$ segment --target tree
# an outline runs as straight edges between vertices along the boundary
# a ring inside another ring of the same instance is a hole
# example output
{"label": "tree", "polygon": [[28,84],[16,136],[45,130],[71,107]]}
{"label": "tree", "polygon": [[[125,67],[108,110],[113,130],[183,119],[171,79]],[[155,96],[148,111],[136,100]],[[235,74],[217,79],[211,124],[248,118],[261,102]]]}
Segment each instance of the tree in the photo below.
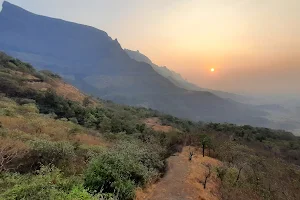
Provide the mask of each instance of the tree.
{"label": "tree", "polygon": [[203,158],[205,155],[205,148],[210,148],[212,144],[211,138],[207,135],[201,135],[200,138],[200,143],[202,147]]}
{"label": "tree", "polygon": [[204,163],[206,164],[203,164],[207,169],[205,173],[204,181],[200,181],[203,185],[204,189],[206,189],[206,186],[209,178],[210,178],[212,171],[212,166],[210,164]]}
{"label": "tree", "polygon": [[250,149],[246,146],[237,144],[234,142],[227,142],[225,143],[219,147],[219,158],[223,161],[225,161],[229,163],[229,165],[237,170],[237,174],[234,182],[233,185],[237,185],[241,177],[242,172],[249,164],[257,156],[253,155],[253,150]]}
{"label": "tree", "polygon": [[217,176],[222,182],[226,174],[228,168],[224,166],[220,166],[222,167],[217,167],[216,170]]}
{"label": "tree", "polygon": [[146,127],[147,126],[143,123],[144,124],[136,124],[136,130],[137,130],[141,133],[143,133],[145,131]]}
{"label": "tree", "polygon": [[88,113],[85,118],[84,121],[85,121],[84,125],[89,128],[92,128],[97,126],[97,122],[98,122],[97,118],[91,113]]}
{"label": "tree", "polygon": [[100,124],[100,130],[104,132],[110,132],[111,130],[111,120],[108,118],[106,117],[105,116]]}
{"label": "tree", "polygon": [[85,97],[83,100],[83,105],[84,107],[88,107],[92,102],[91,103],[90,97]]}

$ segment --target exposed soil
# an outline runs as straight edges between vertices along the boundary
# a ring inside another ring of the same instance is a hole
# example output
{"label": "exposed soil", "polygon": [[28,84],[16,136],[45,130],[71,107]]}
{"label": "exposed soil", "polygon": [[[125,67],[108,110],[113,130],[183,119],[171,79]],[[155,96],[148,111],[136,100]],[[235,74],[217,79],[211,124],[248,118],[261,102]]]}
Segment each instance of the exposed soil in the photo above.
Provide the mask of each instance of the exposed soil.
{"label": "exposed soil", "polygon": [[[136,200],[216,200],[220,199],[218,191],[219,189],[219,182],[216,177],[214,171],[212,174],[207,183],[206,189],[203,188],[203,184],[200,182],[204,180],[205,175],[207,172],[207,167],[203,164],[210,164],[213,168],[217,166],[221,165],[221,162],[212,158],[208,157],[202,157],[201,151],[195,149],[191,147],[185,147],[182,152],[176,155],[169,158],[168,163],[169,169],[165,176],[158,182],[154,184],[143,190],[139,189],[136,193]],[[193,157],[192,161],[189,161],[189,155],[190,151],[194,151],[195,155]]]}

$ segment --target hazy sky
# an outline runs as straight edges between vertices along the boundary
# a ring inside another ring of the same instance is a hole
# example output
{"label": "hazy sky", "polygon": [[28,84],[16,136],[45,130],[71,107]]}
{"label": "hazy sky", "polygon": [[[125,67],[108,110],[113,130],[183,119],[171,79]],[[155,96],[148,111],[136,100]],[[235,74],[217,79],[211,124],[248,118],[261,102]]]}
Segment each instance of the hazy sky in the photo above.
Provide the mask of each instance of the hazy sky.
{"label": "hazy sky", "polygon": [[[134,50],[139,50],[159,65],[164,65],[180,73],[189,80],[203,87],[243,93],[283,93],[300,94],[300,0],[84,0],[9,0],[9,1],[35,13],[94,26],[105,31],[113,38],[118,38],[123,48],[128,48]],[[210,73],[211,66],[216,69],[215,73]]]}

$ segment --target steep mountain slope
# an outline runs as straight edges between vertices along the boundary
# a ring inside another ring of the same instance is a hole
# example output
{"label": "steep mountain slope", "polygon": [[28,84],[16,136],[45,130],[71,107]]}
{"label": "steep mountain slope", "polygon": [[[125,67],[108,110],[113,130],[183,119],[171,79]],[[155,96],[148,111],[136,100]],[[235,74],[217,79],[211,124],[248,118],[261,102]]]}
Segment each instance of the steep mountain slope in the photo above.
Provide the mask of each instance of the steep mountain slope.
{"label": "steep mountain slope", "polygon": [[156,73],[149,64],[138,62],[130,58],[121,47],[117,40],[113,40],[104,32],[91,27],[33,14],[5,1],[0,16],[0,49],[10,54],[34,65],[42,69],[49,69],[63,76],[84,92],[120,103],[124,104],[142,106],[153,108],[171,114],[196,120],[220,122],[230,122],[257,125],[261,126],[267,124],[267,120],[261,117],[264,113],[257,110],[253,107],[220,98],[208,92],[193,91],[189,91],[176,87],[172,82]]}
{"label": "steep mountain slope", "polygon": [[168,79],[177,86],[188,90],[201,91],[202,89],[196,85],[191,83],[187,81],[179,74],[171,70],[166,67],[165,66],[161,67],[153,63],[149,58],[138,51],[133,51],[128,49],[124,49],[127,54],[133,59],[139,62],[144,62],[150,64],[156,72]]}
{"label": "steep mountain slope", "polygon": [[146,56],[138,51],[133,51],[128,49],[124,49],[127,54],[133,59],[139,62],[144,62],[150,64],[156,72],[168,79],[174,84],[179,87],[187,90],[198,91],[205,91],[210,92],[222,98],[229,99],[240,102],[248,103],[250,98],[244,96],[226,92],[214,90],[210,89],[202,88],[184,79],[180,74],[169,69],[165,66],[161,67],[155,64]]}

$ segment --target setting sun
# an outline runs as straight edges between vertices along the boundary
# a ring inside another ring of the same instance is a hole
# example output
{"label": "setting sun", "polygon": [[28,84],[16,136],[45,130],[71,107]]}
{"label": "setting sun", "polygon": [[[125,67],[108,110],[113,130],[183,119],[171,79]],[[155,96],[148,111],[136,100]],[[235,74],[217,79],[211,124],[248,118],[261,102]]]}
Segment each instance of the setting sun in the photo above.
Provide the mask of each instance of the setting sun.
{"label": "setting sun", "polygon": [[216,70],[213,68],[212,67],[210,71],[213,72]]}

